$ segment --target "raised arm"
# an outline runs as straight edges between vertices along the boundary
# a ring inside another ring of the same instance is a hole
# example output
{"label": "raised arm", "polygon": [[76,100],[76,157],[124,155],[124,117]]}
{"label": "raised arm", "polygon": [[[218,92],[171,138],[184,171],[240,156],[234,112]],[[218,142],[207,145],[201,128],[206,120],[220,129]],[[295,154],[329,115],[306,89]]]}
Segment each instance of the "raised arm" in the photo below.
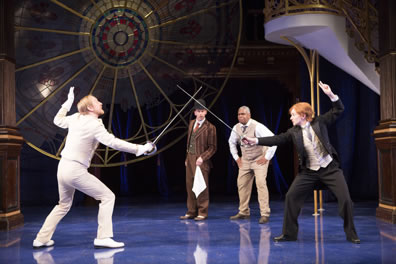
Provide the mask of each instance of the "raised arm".
{"label": "raised arm", "polygon": [[338,96],[333,93],[329,85],[325,84],[320,81],[319,84],[319,85],[322,90],[331,100],[333,102],[337,101],[339,99]]}
{"label": "raised arm", "polygon": [[336,121],[343,112],[344,110],[344,106],[339,97],[333,93],[329,85],[319,82],[319,85],[324,93],[329,97],[332,102],[332,107],[329,111],[324,114],[320,116],[320,119],[327,125],[329,125]]}
{"label": "raised arm", "polygon": [[64,128],[68,128],[67,116],[66,116],[68,111],[69,112],[74,101],[74,86],[70,87],[67,100],[62,104],[61,108],[56,115],[53,122],[56,125],[59,127]]}

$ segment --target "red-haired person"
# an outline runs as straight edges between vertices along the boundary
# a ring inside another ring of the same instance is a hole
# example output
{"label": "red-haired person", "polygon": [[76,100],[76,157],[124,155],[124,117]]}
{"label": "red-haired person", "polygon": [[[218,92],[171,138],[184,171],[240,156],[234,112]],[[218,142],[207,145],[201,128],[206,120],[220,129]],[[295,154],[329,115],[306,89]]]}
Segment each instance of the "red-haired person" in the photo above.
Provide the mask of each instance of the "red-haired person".
{"label": "red-haired person", "polygon": [[288,191],[285,200],[285,207],[283,227],[283,231],[281,235],[273,239],[278,242],[297,240],[298,230],[298,223],[297,219],[299,215],[304,202],[307,197],[312,191],[318,182],[321,182],[329,188],[335,195],[338,201],[339,215],[344,219],[344,230],[348,241],[358,244],[360,240],[357,235],[354,224],[353,217],[353,205],[343,173],[339,166],[338,154],[329,141],[328,130],[328,126],[335,122],[344,110],[344,106],[338,96],[333,93],[329,85],[320,82],[319,85],[324,93],[329,97],[332,102],[332,108],[326,113],[314,118],[314,112],[311,106],[307,103],[298,103],[292,106],[289,110],[293,127],[289,129],[284,133],[272,137],[248,138],[242,139],[245,143],[254,145],[277,146],[287,143],[294,143],[298,155],[299,165],[299,171]]}

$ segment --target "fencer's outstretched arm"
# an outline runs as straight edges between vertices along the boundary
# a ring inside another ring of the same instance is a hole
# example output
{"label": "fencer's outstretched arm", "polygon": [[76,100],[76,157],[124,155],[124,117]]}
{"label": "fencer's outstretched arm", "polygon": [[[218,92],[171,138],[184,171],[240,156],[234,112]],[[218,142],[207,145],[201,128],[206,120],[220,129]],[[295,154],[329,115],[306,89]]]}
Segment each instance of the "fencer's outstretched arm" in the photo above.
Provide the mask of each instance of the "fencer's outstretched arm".
{"label": "fencer's outstretched arm", "polygon": [[[333,106],[329,111],[323,114],[318,117],[323,123],[327,125],[331,124],[341,115],[344,110],[344,107],[339,97],[335,94],[331,90],[330,86],[320,81],[319,85],[322,90],[329,98],[332,102]],[[262,145],[271,146],[276,145],[276,146],[292,141],[291,133],[286,132],[275,136],[269,137],[264,137],[255,138],[245,137],[241,140],[246,144],[255,145]]]}
{"label": "fencer's outstretched arm", "polygon": [[153,143],[149,142],[143,145],[131,143],[116,137],[107,131],[103,124],[101,119],[94,117],[93,118],[79,113],[67,116],[67,112],[70,110],[74,100],[74,87],[71,87],[68,94],[68,99],[63,103],[61,108],[58,112],[54,119],[54,124],[62,128],[74,129],[76,133],[70,133],[69,132],[64,151],[62,151],[62,156],[71,156],[69,157],[81,156],[80,159],[86,161],[86,157],[90,157],[92,152],[92,141],[88,139],[92,137],[99,142],[114,149],[134,154],[138,156],[145,154],[150,155],[155,154],[156,147]]}
{"label": "fencer's outstretched arm", "polygon": [[100,119],[97,119],[101,122],[97,122],[97,126],[94,130],[94,137],[101,143],[111,148],[130,153],[137,155],[135,156],[140,156],[153,150],[155,146],[150,142],[147,143],[143,145],[139,144],[134,144],[118,138],[116,137],[112,134],[107,131],[104,126]]}
{"label": "fencer's outstretched arm", "polygon": [[254,137],[250,137],[244,136],[242,140],[244,144],[251,145],[257,145],[258,143],[258,139]]}

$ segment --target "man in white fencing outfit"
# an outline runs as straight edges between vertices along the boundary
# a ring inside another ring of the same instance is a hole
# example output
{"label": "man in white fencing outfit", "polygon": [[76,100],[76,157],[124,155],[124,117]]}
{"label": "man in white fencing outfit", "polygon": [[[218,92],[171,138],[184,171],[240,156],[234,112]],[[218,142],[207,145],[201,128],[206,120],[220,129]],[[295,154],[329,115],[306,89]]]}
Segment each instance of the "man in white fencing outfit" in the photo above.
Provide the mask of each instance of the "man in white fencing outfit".
{"label": "man in white fencing outfit", "polygon": [[78,113],[68,116],[67,113],[70,110],[74,100],[74,87],[71,87],[66,101],[56,115],[54,119],[55,125],[68,130],[65,146],[61,154],[61,159],[58,166],[57,178],[58,180],[59,202],[47,217],[42,227],[33,242],[33,247],[36,248],[53,246],[55,241],[51,240],[57,225],[70,209],[72,205],[74,193],[76,189],[100,201],[98,216],[98,224],[97,237],[94,241],[94,246],[100,248],[116,248],[123,247],[125,243],[113,241],[112,215],[115,201],[115,195],[110,189],[97,178],[88,172],[92,157],[99,143],[121,151],[135,154],[137,156],[147,153],[155,149],[155,145],[151,143],[147,143],[144,145],[133,144],[117,138],[108,132],[99,118],[104,112],[102,108],[102,104],[96,97],[89,95],[81,99],[77,105]]}
{"label": "man in white fencing outfit", "polygon": [[[270,214],[269,199],[267,184],[266,180],[269,162],[269,161],[274,155],[277,147],[253,146],[244,144],[241,141],[241,137],[249,135],[265,135],[270,136],[274,135],[269,129],[262,124],[251,118],[250,108],[246,106],[241,106],[238,111],[238,119],[239,123],[235,125],[229,139],[230,151],[239,168],[237,182],[239,198],[239,212],[235,215],[230,217],[231,220],[242,219],[246,219],[250,218],[250,212],[249,203],[251,195],[253,181],[255,177],[258,195],[258,199],[260,210],[260,215],[259,224],[268,223]],[[240,144],[242,155],[243,156],[239,157],[237,147],[238,144]]]}

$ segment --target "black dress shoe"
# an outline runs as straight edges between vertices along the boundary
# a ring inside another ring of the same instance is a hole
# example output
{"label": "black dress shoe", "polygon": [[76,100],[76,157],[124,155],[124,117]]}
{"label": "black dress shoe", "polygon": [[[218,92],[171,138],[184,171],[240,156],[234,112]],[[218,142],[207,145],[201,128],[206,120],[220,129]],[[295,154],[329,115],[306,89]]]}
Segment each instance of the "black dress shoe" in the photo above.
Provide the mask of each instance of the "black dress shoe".
{"label": "black dress shoe", "polygon": [[360,244],[360,239],[357,237],[348,237],[347,240],[348,241],[355,244]]}
{"label": "black dress shoe", "polygon": [[281,235],[273,238],[274,241],[277,242],[293,241],[295,241],[298,239],[296,238],[295,238],[282,234]]}

